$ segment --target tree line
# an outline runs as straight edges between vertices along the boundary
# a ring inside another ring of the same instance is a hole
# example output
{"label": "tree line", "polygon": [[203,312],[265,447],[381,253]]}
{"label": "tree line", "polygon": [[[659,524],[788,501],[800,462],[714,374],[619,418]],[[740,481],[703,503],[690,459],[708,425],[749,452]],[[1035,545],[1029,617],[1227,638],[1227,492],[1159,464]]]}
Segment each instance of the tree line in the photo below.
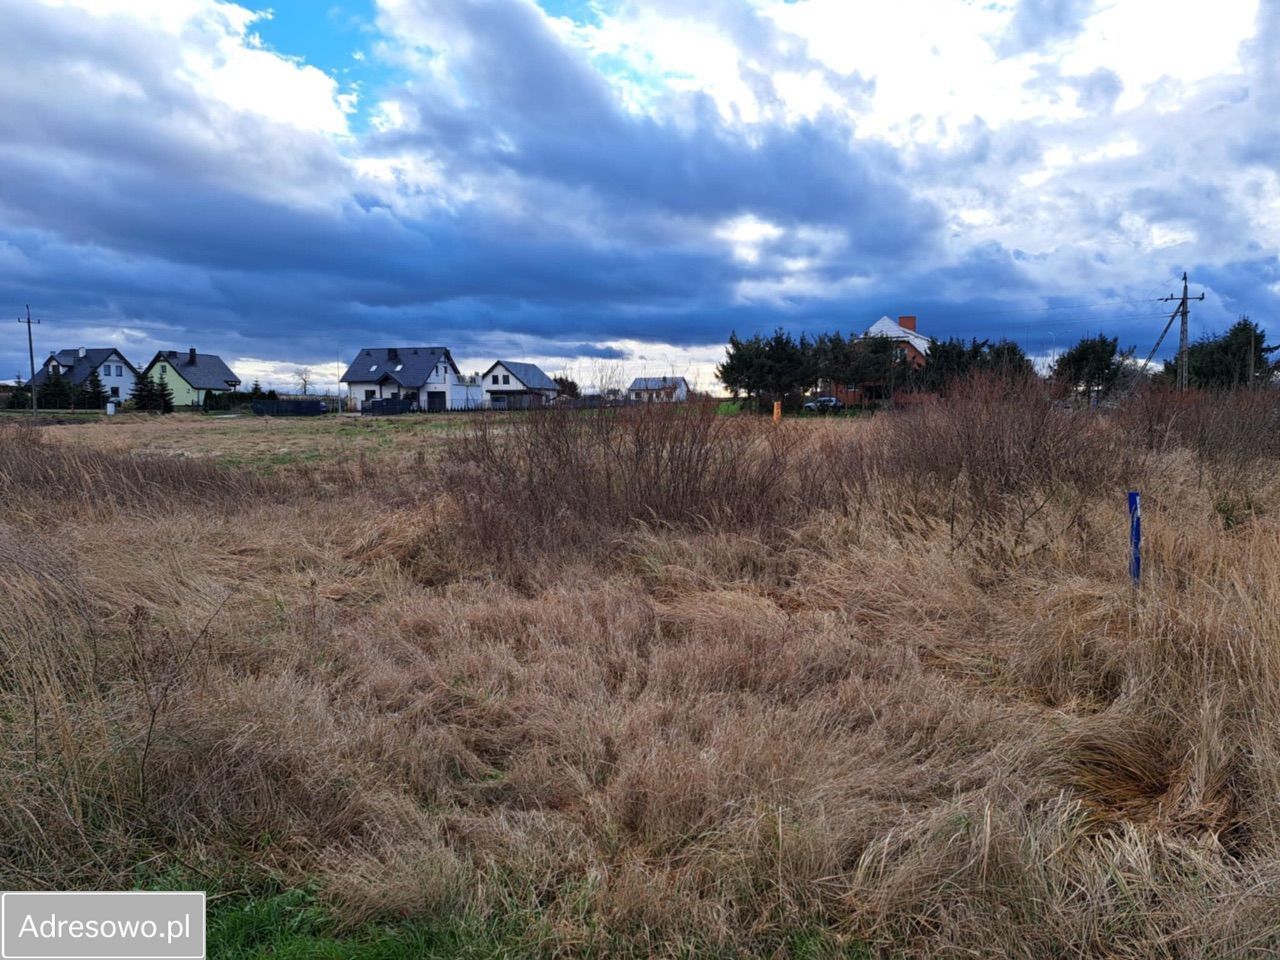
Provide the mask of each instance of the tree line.
{"label": "tree line", "polygon": [[[901,392],[944,393],[955,381],[980,373],[1008,380],[1036,376],[1035,366],[1020,345],[1010,340],[949,339],[932,343],[923,366],[916,366],[892,338],[845,336],[839,332],[795,337],[779,327],[771,336],[731,337],[716,375],[732,394],[766,405],[778,400],[796,407],[808,396],[840,386],[859,390],[867,403],[881,402]],[[1188,347],[1188,380],[1192,388],[1218,390],[1271,384],[1280,365],[1270,358],[1280,347],[1265,345],[1262,328],[1244,316],[1222,334],[1206,335]],[[1177,357],[1154,369],[1143,369],[1135,358],[1136,348],[1121,349],[1119,337],[1086,336],[1052,360],[1047,376],[1095,403],[1141,376],[1156,383],[1176,383]]]}
{"label": "tree line", "polygon": [[[43,410],[103,410],[112,398],[104,386],[95,369],[79,385],[72,383],[70,379],[58,373],[51,372],[37,387],[37,407]],[[148,375],[137,377],[128,399],[133,410],[165,414],[174,412],[174,398],[172,388],[163,378],[153,378]],[[249,391],[205,392],[204,410],[229,410],[260,400],[272,400],[278,398],[275,390],[264,391],[256,380]],[[9,397],[8,405],[9,409],[30,409],[30,385],[24,385],[16,388]]]}
{"label": "tree line", "polygon": [[941,392],[957,379],[980,370],[997,376],[1014,378],[1034,375],[1034,366],[1018,343],[1004,339],[997,341],[951,339],[934,343],[922,368],[914,363],[893,338],[845,336],[841,332],[794,336],[780,328],[768,337],[758,335],[745,339],[731,334],[724,362],[717,367],[717,377],[736,397],[743,396],[761,403],[779,401],[796,404],[806,395],[830,390],[836,385],[858,389],[869,402],[887,399],[900,391]]}

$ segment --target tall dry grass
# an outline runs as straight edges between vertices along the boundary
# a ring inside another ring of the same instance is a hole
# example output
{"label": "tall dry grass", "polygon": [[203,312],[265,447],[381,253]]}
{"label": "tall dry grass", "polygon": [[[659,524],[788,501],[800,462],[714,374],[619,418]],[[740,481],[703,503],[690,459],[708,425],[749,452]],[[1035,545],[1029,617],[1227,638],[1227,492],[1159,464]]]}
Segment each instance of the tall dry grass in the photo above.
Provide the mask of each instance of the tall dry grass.
{"label": "tall dry grass", "polygon": [[[238,497],[248,478],[174,480],[179,496],[126,478],[120,508],[87,510],[97,483],[50,482],[39,500],[5,497],[0,514],[0,816],[0,883],[9,886],[121,886],[160,868],[213,877],[266,872],[319,887],[349,921],[455,914],[529,918],[528,952],[549,955],[761,955],[856,947],[880,956],[1268,957],[1280,949],[1275,919],[1280,878],[1280,534],[1272,458],[1260,454],[1245,473],[1216,469],[1180,426],[1147,443],[1132,410],[1089,414],[977,383],[947,404],[863,422],[790,428],[669,411],[494,420],[436,476],[414,465],[367,471],[341,487],[292,485],[292,496]],[[1133,484],[1146,495],[1147,577],[1137,593],[1126,583],[1124,489]],[[0,437],[0,480],[74,468],[80,455],[32,467],[44,450],[16,433]],[[1255,509],[1227,517],[1216,501],[1244,484]]]}
{"label": "tall dry grass", "polygon": [[793,520],[798,499],[796,459],[803,456],[800,430],[769,428],[754,419],[721,417],[714,402],[584,410],[544,409],[514,420],[499,416],[479,417],[451,445],[444,475],[471,535],[482,548],[515,549],[566,547],[577,549],[640,522],[664,526],[736,529],[783,525]]}

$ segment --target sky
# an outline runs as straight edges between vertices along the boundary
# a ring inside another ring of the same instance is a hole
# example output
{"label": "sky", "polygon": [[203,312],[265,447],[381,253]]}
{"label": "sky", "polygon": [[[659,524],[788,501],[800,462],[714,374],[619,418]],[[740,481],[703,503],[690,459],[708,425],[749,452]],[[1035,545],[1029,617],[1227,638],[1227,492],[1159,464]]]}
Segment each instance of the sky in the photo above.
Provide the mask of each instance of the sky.
{"label": "sky", "polygon": [[[140,365],[162,348],[220,353],[244,379],[288,389],[299,366],[327,386],[362,346],[447,345],[466,373],[499,359],[528,360],[600,387],[637,375],[682,374],[709,391],[729,333],[862,331],[882,315],[914,314],[926,335],[1016,339],[1041,359],[1094,332],[1113,335],[1145,356],[1163,327],[1184,270],[1191,275],[1193,337],[1221,330],[1246,313],[1280,343],[1280,5],[1260,0],[1062,0],[696,0],[0,0],[0,312],[38,317],[36,362],[57,348],[115,346]],[[0,340],[0,380],[26,374],[26,328],[11,320]]]}

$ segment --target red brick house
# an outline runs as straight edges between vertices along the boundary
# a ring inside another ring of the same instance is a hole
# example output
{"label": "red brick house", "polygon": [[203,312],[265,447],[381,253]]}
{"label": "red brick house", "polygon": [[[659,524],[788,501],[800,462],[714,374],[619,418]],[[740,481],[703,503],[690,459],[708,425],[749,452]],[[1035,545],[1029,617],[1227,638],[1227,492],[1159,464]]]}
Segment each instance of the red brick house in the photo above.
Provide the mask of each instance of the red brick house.
{"label": "red brick house", "polygon": [[[933,340],[917,332],[917,318],[913,315],[901,315],[896,322],[887,316],[882,317],[869,327],[859,339],[888,338],[893,341],[895,354],[916,370],[924,368]],[[861,405],[871,399],[870,394],[883,394],[887,385],[864,383],[860,384],[833,384],[828,392],[847,405]],[[899,399],[898,392],[894,391],[895,402]]]}

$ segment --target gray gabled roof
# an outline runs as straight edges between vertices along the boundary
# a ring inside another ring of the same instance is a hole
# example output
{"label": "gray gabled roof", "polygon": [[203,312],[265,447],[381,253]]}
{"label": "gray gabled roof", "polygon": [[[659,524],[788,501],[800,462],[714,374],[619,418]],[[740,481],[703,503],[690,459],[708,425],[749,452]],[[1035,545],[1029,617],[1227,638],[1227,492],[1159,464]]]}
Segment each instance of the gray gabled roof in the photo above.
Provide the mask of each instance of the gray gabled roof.
{"label": "gray gabled roof", "polygon": [[[78,385],[84,382],[92,371],[97,369],[112,355],[118,356],[121,360],[136,376],[138,372],[117,348],[87,348],[83,357],[79,356],[79,349],[63,349],[52,355],[60,365],[72,369],[68,372],[61,375],[72,384]],[[36,372],[34,381],[38,388],[48,379],[47,359],[46,366]]]}
{"label": "gray gabled roof", "polygon": [[500,361],[494,363],[483,376],[488,376],[489,371],[499,365],[507,369],[527,388],[533,390],[551,390],[558,391],[559,387],[552,378],[533,363]]}
{"label": "gray gabled roof", "polygon": [[341,378],[339,382],[375,383],[387,378],[407,388],[414,389],[423,387],[443,357],[457,374],[458,369],[448,349],[443,347],[399,347],[395,348],[367,348],[360,351]]}
{"label": "gray gabled roof", "polygon": [[632,391],[658,391],[678,388],[682,383],[688,389],[687,383],[683,377],[639,377],[634,379],[628,389]]}
{"label": "gray gabled roof", "polygon": [[168,350],[158,352],[147,366],[147,372],[158,362],[163,361],[168,363],[180,377],[193,388],[199,390],[229,390],[240,385],[241,381],[219,356],[195,353],[195,364],[191,363],[191,351]]}

